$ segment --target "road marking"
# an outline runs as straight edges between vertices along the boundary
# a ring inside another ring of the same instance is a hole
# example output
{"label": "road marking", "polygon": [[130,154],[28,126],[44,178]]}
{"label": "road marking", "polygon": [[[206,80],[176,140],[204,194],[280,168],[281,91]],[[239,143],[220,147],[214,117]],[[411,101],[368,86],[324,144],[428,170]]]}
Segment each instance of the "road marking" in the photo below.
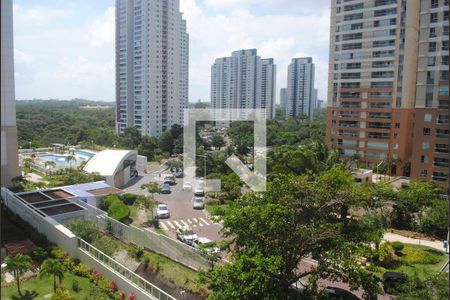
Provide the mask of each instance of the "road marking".
{"label": "road marking", "polygon": [[185,221],[181,220],[180,219],[181,224],[182,222],[184,226],[189,227],[189,226]]}
{"label": "road marking", "polygon": [[192,220],[191,219],[187,219],[188,223],[191,224],[192,224]]}
{"label": "road marking", "polygon": [[182,225],[181,225],[175,220],[172,221],[175,223],[178,228],[182,228]]}
{"label": "road marking", "polygon": [[173,229],[175,229],[175,227],[170,221],[166,221],[167,224]]}
{"label": "road marking", "polygon": [[208,221],[207,223],[203,218],[200,218],[200,222],[201,220],[205,225],[209,225]]}
{"label": "road marking", "polygon": [[166,230],[167,232],[168,228],[165,224],[161,222],[161,227],[165,230]]}
{"label": "road marking", "polygon": [[205,226],[200,222],[197,224],[201,227]]}
{"label": "road marking", "polygon": [[198,220],[196,218],[192,218],[193,222],[198,223]]}

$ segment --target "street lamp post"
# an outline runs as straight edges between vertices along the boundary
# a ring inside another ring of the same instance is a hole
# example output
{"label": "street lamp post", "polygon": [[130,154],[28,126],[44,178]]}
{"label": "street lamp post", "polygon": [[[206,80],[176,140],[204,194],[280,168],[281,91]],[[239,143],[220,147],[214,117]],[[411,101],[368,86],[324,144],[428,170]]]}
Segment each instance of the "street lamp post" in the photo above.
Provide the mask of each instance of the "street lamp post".
{"label": "street lamp post", "polygon": [[204,158],[204,178],[206,181],[206,161],[207,155],[196,155],[196,156]]}
{"label": "street lamp post", "polygon": [[[8,299],[7,294],[6,279],[6,271],[5,274],[4,280],[5,286],[4,288],[5,292],[5,298],[6,300]],[[2,263],[1,266],[1,272],[3,275],[3,268],[4,270],[7,266],[7,264],[6,263]]]}

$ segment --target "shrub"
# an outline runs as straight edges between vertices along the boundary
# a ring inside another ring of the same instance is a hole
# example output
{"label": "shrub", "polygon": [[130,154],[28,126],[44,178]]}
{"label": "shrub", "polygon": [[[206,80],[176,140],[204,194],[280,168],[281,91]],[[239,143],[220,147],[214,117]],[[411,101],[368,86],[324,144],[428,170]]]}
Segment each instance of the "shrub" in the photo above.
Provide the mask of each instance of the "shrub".
{"label": "shrub", "polygon": [[144,253],[143,249],[139,247],[136,246],[132,246],[128,249],[128,253],[129,255],[137,260],[141,260],[140,259]]}
{"label": "shrub", "polygon": [[121,201],[117,195],[115,195],[111,194],[111,195],[106,196],[102,198],[101,202],[101,206],[106,210],[110,207],[113,202],[117,201]]}
{"label": "shrub", "polygon": [[404,247],[404,244],[403,243],[398,241],[394,241],[392,244],[392,247],[395,252],[398,253],[402,251]]}
{"label": "shrub", "polygon": [[116,281],[114,280],[113,279],[110,283],[109,288],[114,292],[116,292],[118,290],[118,286]]}
{"label": "shrub", "polygon": [[94,241],[92,245],[109,256],[113,255],[114,253],[118,248],[117,241],[112,238],[108,236],[104,236],[99,239],[95,241]]}
{"label": "shrub", "polygon": [[75,275],[83,277],[88,278],[90,274],[90,268],[86,265],[81,263],[74,267],[73,271]]}
{"label": "shrub", "polygon": [[123,201],[126,205],[133,205],[134,203],[137,199],[138,195],[129,193],[127,193],[120,196]]}
{"label": "shrub", "polygon": [[51,248],[50,251],[51,254],[54,258],[62,260],[66,259],[68,257],[68,253],[61,248],[56,246],[55,246]]}
{"label": "shrub", "polygon": [[53,300],[71,300],[72,298],[70,294],[67,290],[63,290],[59,289],[54,293],[53,293],[50,299]]}
{"label": "shrub", "polygon": [[75,264],[73,260],[69,257],[67,257],[67,258],[63,260],[63,263],[67,270],[72,271],[73,271],[73,270],[75,266]]}
{"label": "shrub", "polygon": [[128,218],[130,214],[130,210],[128,206],[123,203],[123,202],[119,200],[113,202],[108,209],[108,213],[110,214],[110,217],[119,221],[122,221]]}
{"label": "shrub", "polygon": [[133,292],[131,292],[128,298],[128,300],[136,300],[137,298],[136,299],[136,294]]}
{"label": "shrub", "polygon": [[101,234],[100,231],[97,226],[94,222],[80,219],[73,219],[66,224],[66,227],[70,229],[73,233],[82,239],[90,243],[99,238]]}
{"label": "shrub", "polygon": [[72,286],[71,289],[75,292],[79,292],[80,290],[79,283],[78,281],[74,279],[72,282]]}

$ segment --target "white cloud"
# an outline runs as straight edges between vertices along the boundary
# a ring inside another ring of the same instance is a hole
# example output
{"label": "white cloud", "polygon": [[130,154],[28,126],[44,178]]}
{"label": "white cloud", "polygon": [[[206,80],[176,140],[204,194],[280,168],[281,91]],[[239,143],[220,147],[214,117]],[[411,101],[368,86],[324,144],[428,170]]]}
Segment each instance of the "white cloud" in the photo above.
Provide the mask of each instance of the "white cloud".
{"label": "white cloud", "polygon": [[210,67],[216,58],[230,55],[233,50],[249,48],[256,48],[260,56],[274,59],[277,66],[277,99],[279,88],[286,86],[287,78],[287,66],[293,57],[312,56],[316,67],[316,86],[319,90],[319,98],[326,99],[328,58],[329,30],[329,10],[322,0],[314,5],[323,7],[313,14],[304,15],[288,14],[257,14],[248,9],[252,4],[259,3],[269,6],[284,2],[294,3],[300,5],[309,5],[305,2],[281,0],[246,0],[242,1],[234,0],[206,0],[205,5],[224,8],[220,13],[213,13],[203,10],[195,0],[181,0],[181,9],[187,19],[188,31],[190,35],[190,101],[194,102],[199,98],[209,101]]}
{"label": "white cloud", "polygon": [[109,47],[114,44],[115,32],[115,7],[109,7],[102,16],[92,21],[88,21],[86,27],[88,36],[89,34],[91,44],[95,47]]}
{"label": "white cloud", "polygon": [[70,10],[57,9],[39,6],[25,9],[20,5],[14,3],[13,8],[14,18],[18,18],[16,22],[23,25],[30,24],[28,25],[38,26],[51,24],[54,20],[59,18],[66,17],[71,14]]}
{"label": "white cloud", "polygon": [[[287,67],[292,57],[312,56],[316,65],[316,85],[319,89],[319,97],[325,98],[326,94],[328,59],[329,19],[329,0],[188,0],[180,0],[181,10],[187,20],[188,32],[190,36],[190,101],[194,102],[199,98],[209,101],[210,79],[210,68],[215,58],[230,55],[233,50],[248,48],[257,48],[259,55],[265,58],[273,57],[277,66],[277,90],[286,85]],[[114,12],[113,1],[95,2],[96,10],[85,12],[94,3],[76,0],[78,1],[60,1],[52,8],[42,6],[32,6],[26,1],[14,5],[16,76],[16,94],[18,99],[45,98],[69,98],[82,97],[112,101],[115,93],[114,70]]]}

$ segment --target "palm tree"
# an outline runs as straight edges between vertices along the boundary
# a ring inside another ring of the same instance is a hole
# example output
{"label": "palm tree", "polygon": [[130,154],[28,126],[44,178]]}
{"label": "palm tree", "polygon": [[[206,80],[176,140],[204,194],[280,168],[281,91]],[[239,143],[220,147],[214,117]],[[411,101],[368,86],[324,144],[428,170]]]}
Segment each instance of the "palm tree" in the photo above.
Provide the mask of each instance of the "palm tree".
{"label": "palm tree", "polygon": [[30,157],[28,158],[29,157],[25,158],[24,158],[22,162],[22,164],[25,168],[30,169],[32,164],[34,163],[34,159]]}
{"label": "palm tree", "polygon": [[76,160],[75,156],[71,155],[67,155],[65,160],[66,160],[67,163],[69,163],[69,167],[72,168],[72,162],[75,161],[76,161]]}
{"label": "palm tree", "polygon": [[44,166],[47,167],[45,168],[50,167],[49,169],[52,169],[56,167],[56,163],[53,161],[45,161]]}
{"label": "palm tree", "polygon": [[56,283],[56,278],[58,277],[60,285],[64,276],[65,268],[64,266],[59,260],[55,259],[46,259],[42,264],[41,266],[40,273],[41,276],[53,276],[53,285],[54,291],[55,293],[57,288]]}
{"label": "palm tree", "polygon": [[5,260],[6,265],[6,270],[12,272],[15,279],[16,280],[17,288],[19,295],[22,296],[22,294],[20,288],[20,276],[29,269],[32,265],[32,261],[30,257],[30,256],[19,253],[14,256],[7,256]]}

